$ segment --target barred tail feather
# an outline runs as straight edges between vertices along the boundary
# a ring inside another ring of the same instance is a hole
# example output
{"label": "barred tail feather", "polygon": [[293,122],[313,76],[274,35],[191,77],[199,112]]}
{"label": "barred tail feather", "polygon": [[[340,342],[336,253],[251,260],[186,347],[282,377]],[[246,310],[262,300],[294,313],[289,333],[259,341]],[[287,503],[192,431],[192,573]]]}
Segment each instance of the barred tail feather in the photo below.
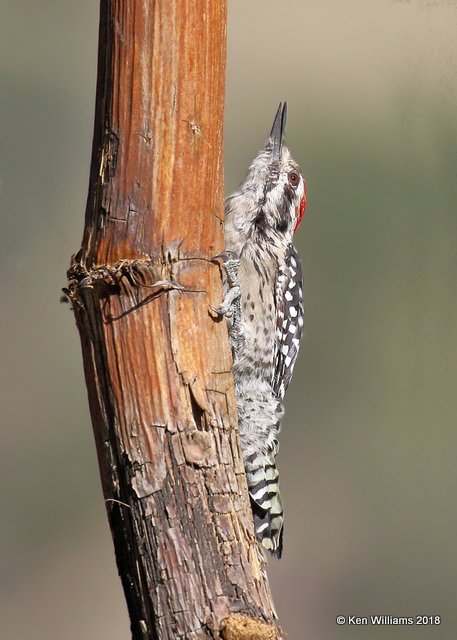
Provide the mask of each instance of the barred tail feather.
{"label": "barred tail feather", "polygon": [[256,453],[252,454],[245,460],[246,474],[254,517],[255,530],[257,538],[264,548],[274,555],[280,558],[282,554],[283,524],[284,523],[282,502],[279,490],[279,475],[275,463],[275,458],[277,451],[277,441],[274,439],[274,446],[265,454]]}

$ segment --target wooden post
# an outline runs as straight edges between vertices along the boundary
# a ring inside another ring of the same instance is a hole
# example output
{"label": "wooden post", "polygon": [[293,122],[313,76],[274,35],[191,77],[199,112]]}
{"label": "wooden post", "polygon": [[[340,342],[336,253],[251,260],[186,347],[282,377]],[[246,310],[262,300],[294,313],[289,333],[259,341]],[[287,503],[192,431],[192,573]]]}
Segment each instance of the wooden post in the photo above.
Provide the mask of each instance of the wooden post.
{"label": "wooden post", "polygon": [[223,249],[223,220],[222,135],[225,64],[226,0],[101,0],[98,76],[94,137],[88,201],[82,247],[71,263],[68,290],[81,338],[84,366],[103,489],[120,573],[128,605],[133,639],[223,638],[227,640],[279,638],[262,556],[254,539],[251,513],[238,441],[230,354],[225,323],[212,316],[208,306],[222,300],[220,272],[209,258]]}

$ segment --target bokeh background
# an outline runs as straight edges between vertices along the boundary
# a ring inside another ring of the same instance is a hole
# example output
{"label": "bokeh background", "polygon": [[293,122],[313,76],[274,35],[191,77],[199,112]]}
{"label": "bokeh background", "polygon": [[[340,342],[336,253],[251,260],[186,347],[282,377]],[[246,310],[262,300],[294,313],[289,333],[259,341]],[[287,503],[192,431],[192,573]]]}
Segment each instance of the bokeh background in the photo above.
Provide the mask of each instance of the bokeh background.
{"label": "bokeh background", "polygon": [[[268,570],[280,618],[290,637],[297,640],[407,639],[450,640],[457,636],[456,390],[457,380],[457,120],[457,2],[453,0],[248,0],[230,0],[225,142],[227,193],[234,189],[268,132],[279,100],[289,100],[288,142],[308,179],[309,209],[297,237],[305,267],[307,324],[297,372],[289,393],[280,454],[282,488],[286,507],[285,556]],[[88,180],[96,71],[98,2],[2,0],[0,11],[0,138],[1,418],[0,637],[15,640],[128,639],[129,627],[101,493],[76,329],[68,307],[57,302],[71,253],[79,247]],[[442,625],[435,627],[337,627],[336,615],[441,615]]]}

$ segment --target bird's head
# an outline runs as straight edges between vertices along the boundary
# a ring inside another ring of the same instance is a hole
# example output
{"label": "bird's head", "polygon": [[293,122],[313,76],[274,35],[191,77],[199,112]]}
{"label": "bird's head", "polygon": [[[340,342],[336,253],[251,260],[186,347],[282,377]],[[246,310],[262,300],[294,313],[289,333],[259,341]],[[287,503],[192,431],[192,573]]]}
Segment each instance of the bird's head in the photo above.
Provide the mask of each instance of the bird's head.
{"label": "bird's head", "polygon": [[228,201],[228,214],[234,209],[243,209],[243,222],[248,225],[260,235],[268,235],[272,233],[291,237],[296,231],[304,215],[306,206],[306,190],[305,181],[299,166],[293,159],[284,142],[287,112],[287,102],[279,104],[270,135],[264,147],[251,164],[246,177],[239,189]]}

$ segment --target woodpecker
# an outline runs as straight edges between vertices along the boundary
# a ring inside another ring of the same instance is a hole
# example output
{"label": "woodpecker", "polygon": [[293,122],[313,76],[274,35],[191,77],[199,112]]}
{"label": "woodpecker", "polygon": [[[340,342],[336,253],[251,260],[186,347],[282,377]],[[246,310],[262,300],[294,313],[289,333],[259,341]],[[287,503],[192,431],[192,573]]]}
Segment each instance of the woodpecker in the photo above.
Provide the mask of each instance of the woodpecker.
{"label": "woodpecker", "polygon": [[227,316],[234,364],[234,376],[241,444],[257,539],[273,555],[281,558],[283,534],[283,509],[279,489],[279,476],[275,462],[279,446],[280,421],[284,413],[283,400],[292,376],[298,352],[304,321],[302,265],[292,239],[305,213],[306,201],[305,179],[284,143],[287,111],[287,102],[279,105],[270,135],[264,147],[253,161],[244,180],[236,192],[225,200],[225,252],[217,256],[225,273],[225,296],[221,306],[213,311]]}

